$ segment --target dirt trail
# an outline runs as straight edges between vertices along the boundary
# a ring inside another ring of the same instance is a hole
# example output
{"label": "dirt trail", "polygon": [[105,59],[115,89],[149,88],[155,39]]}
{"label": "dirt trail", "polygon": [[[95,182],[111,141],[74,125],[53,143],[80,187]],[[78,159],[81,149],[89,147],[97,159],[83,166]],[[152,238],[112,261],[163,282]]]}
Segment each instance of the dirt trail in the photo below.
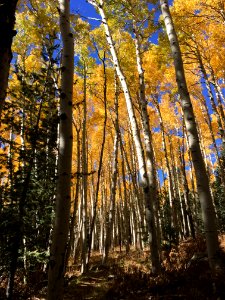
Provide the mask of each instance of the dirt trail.
{"label": "dirt trail", "polygon": [[65,296],[65,300],[74,299],[106,299],[107,293],[113,285],[114,283],[114,279],[112,275],[110,277],[109,271],[101,270],[96,269],[98,270],[93,271],[89,271],[87,274],[79,276],[80,277],[75,277],[70,281],[66,290]]}
{"label": "dirt trail", "polygon": [[[171,251],[164,261],[163,273],[156,277],[151,276],[149,272],[149,252],[145,252],[141,254],[134,252],[127,255],[123,253],[112,254],[109,259],[108,266],[101,266],[101,257],[98,255],[92,258],[92,264],[88,273],[83,275],[77,274],[76,277],[73,269],[67,276],[71,276],[65,289],[65,300],[75,299],[84,300],[92,299],[101,300],[150,300],[163,299],[170,300],[183,299],[188,300],[192,299],[199,300],[220,300],[225,299],[225,274],[219,274],[215,278],[217,287],[215,290],[215,283],[210,271],[208,264],[207,257],[202,257],[196,260],[191,259],[194,253],[201,252],[204,247],[201,241],[200,242],[189,240],[180,244],[176,251]],[[221,251],[225,254],[225,236],[221,236]],[[225,263],[225,256],[223,257],[223,263]]]}
{"label": "dirt trail", "polygon": [[[107,266],[101,265],[101,256],[97,253],[93,253],[90,263],[90,270],[85,274],[80,274],[80,265],[72,265],[68,270],[66,276],[65,293],[64,300],[126,300],[160,300],[158,299],[173,300],[179,299],[186,300],[221,300],[225,299],[225,236],[221,236],[220,239],[222,266],[223,264],[222,272],[219,272],[213,276],[209,268],[207,257],[205,250],[205,244],[201,238],[195,240],[189,239],[182,242],[175,248],[170,251],[163,251],[162,264],[162,272],[159,276],[155,277],[150,274],[149,251],[131,251],[128,255],[124,252],[117,251],[111,252]],[[45,300],[46,287],[41,296],[39,291],[39,295],[37,299]]]}

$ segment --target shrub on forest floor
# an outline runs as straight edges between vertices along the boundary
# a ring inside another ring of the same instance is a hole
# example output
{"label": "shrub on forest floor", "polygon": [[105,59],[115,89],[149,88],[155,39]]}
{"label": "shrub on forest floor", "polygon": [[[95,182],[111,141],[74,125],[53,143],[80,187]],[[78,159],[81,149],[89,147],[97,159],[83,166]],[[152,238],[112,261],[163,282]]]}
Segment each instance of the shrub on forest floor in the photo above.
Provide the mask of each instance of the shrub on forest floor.
{"label": "shrub on forest floor", "polygon": [[199,253],[206,253],[206,246],[204,238],[201,236],[197,236],[196,239],[189,238],[179,243],[178,247],[174,247],[169,251],[162,251],[162,256],[163,266],[167,271],[178,270],[186,269],[186,268],[194,254]]}

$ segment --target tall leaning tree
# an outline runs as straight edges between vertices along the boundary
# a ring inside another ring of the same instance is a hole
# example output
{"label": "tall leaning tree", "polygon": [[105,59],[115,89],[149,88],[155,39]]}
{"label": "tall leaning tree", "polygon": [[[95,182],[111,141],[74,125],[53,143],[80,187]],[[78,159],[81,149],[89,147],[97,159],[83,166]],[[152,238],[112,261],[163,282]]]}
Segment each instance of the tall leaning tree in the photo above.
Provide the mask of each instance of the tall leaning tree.
{"label": "tall leaning tree", "polygon": [[219,248],[218,235],[216,221],[216,216],[210,191],[209,185],[209,181],[201,151],[194,113],[186,81],[181,52],[178,39],[171,15],[167,0],[160,0],[161,9],[169,41],[174,62],[178,92],[180,96],[180,101],[184,116],[184,120],[187,133],[188,142],[195,171],[198,194],[201,206],[203,220],[206,238],[207,249],[210,267],[215,270],[219,263]]}
{"label": "tall leaning tree", "polygon": [[72,141],[73,137],[72,130],[72,110],[73,88],[74,62],[74,48],[73,35],[70,26],[70,0],[59,0],[60,28],[63,46],[62,55],[61,78],[60,107],[59,118],[60,118],[59,131],[59,143],[58,166],[58,175],[56,191],[56,204],[55,221],[53,231],[52,243],[50,252],[50,256],[48,278],[48,300],[59,300],[63,299],[63,293],[66,251],[69,228],[69,221],[71,198],[71,184],[72,150]]}
{"label": "tall leaning tree", "polygon": [[126,103],[127,111],[131,129],[133,139],[137,156],[139,171],[139,181],[141,186],[142,186],[145,204],[146,221],[148,228],[152,268],[151,269],[152,273],[156,274],[160,272],[160,260],[158,248],[157,236],[154,210],[153,205],[154,201],[153,197],[152,188],[146,168],[146,161],[144,153],[143,148],[140,132],[134,109],[131,95],[127,80],[123,72],[118,56],[115,45],[109,25],[106,16],[105,10],[107,7],[107,3],[102,0],[88,0],[88,2],[94,6],[98,11],[101,17],[105,32],[106,39],[109,47],[115,69],[121,85]]}
{"label": "tall leaning tree", "polygon": [[12,59],[12,52],[11,47],[13,39],[17,32],[14,30],[15,20],[15,16],[16,8],[18,0],[0,0],[0,121],[1,119],[2,109],[3,109],[7,91],[10,63]]}

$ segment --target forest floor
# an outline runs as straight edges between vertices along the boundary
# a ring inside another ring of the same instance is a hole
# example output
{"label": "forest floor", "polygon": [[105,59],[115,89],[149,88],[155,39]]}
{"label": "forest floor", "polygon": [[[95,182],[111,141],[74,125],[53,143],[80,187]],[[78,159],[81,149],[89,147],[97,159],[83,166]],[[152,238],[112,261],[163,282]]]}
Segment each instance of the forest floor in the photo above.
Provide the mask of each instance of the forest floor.
{"label": "forest floor", "polygon": [[[72,268],[67,272],[68,282],[68,286],[66,287],[65,300],[76,299],[116,300],[149,299],[164,299],[171,300],[175,299],[200,300],[212,299],[221,300],[225,300],[225,273],[220,271],[215,274],[213,278],[209,268],[205,250],[205,245],[202,239],[200,238],[195,240],[189,239],[184,241],[170,251],[163,251],[163,271],[161,275],[157,276],[151,275],[149,271],[149,251],[142,252],[132,251],[128,254],[115,250],[110,256],[107,266],[101,265],[101,258],[98,254],[93,255],[90,266],[90,271],[84,275],[75,276]],[[221,245],[223,265],[225,256],[225,236],[221,236]]]}
{"label": "forest floor", "polygon": [[[90,263],[90,267],[88,272],[84,274],[80,274],[78,265],[73,265],[69,267],[66,274],[65,291],[65,300],[79,299],[80,300],[106,300],[159,299],[174,300],[178,299],[195,300],[225,300],[225,235],[220,237],[221,256],[223,268],[212,276],[209,268],[205,250],[205,244],[202,238],[192,239],[188,239],[180,243],[179,246],[172,248],[171,251],[166,250],[162,251],[163,261],[162,273],[158,276],[154,276],[150,273],[149,256],[149,251],[137,251],[131,250],[128,254],[116,248],[110,255],[107,265],[102,265],[101,261],[101,257],[98,253],[93,253]],[[33,285],[33,296],[25,297],[21,295],[14,300],[20,299],[46,300],[46,287],[38,288],[38,282],[36,288]]]}

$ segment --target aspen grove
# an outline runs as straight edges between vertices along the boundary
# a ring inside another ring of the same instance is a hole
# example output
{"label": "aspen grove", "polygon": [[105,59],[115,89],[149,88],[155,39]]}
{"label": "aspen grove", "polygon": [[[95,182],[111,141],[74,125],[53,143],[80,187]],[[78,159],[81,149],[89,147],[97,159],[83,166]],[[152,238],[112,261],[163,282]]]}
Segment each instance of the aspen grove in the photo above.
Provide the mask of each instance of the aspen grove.
{"label": "aspen grove", "polygon": [[[208,279],[208,299],[223,299],[225,292],[223,287],[225,263],[225,233],[225,2],[221,0],[151,0],[90,0],[86,1],[60,0],[56,1],[26,0],[10,1],[0,0],[0,237],[0,299],[160,299],[174,299],[175,295],[187,299],[206,299],[198,288],[178,290],[189,283],[176,283],[176,291],[169,290],[171,276],[186,278],[198,271]],[[79,293],[80,281],[95,275],[93,269],[102,274],[105,283],[92,292]],[[139,280],[140,285],[124,288],[132,279]],[[141,258],[145,257],[142,266],[135,267]],[[131,267],[125,266],[134,254]]]}

